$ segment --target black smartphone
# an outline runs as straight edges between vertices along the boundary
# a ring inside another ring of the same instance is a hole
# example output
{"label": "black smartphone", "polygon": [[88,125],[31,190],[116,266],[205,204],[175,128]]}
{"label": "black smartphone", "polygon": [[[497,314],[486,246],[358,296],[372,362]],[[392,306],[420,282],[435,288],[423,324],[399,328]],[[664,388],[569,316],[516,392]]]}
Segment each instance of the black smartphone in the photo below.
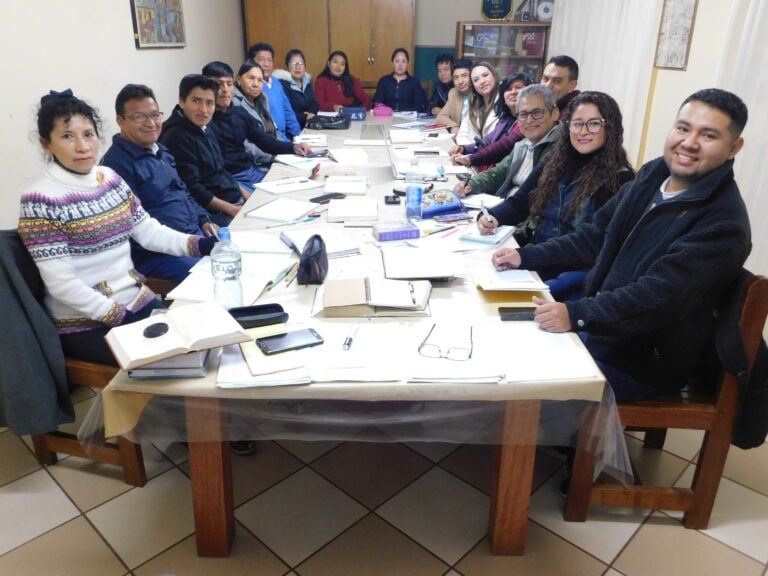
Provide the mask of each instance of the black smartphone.
{"label": "black smartphone", "polygon": [[456,178],[461,181],[465,182],[470,180],[471,176],[471,174],[465,173],[458,173],[460,174],[456,174]]}
{"label": "black smartphone", "polygon": [[288,332],[284,334],[276,335],[255,339],[256,344],[265,355],[271,355],[291,350],[295,350],[314,346],[325,343],[323,339],[313,328],[311,328]]}
{"label": "black smartphone", "polygon": [[524,307],[498,307],[500,318],[503,321],[530,321],[534,320],[536,306]]}
{"label": "black smartphone", "polygon": [[400,198],[398,195],[394,194],[392,195],[388,195],[384,196],[385,204],[394,205],[400,204]]}
{"label": "black smartphone", "polygon": [[321,204],[325,204],[329,203],[333,199],[342,199],[346,197],[346,194],[335,192],[337,193],[330,193],[321,195],[310,199],[310,202]]}

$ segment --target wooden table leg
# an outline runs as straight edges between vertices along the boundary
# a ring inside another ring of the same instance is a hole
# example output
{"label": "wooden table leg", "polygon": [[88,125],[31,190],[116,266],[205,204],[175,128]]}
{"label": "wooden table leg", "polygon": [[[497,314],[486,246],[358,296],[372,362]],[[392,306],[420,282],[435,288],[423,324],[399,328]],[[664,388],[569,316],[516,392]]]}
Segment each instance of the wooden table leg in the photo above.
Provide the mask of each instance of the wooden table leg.
{"label": "wooden table leg", "polygon": [[492,553],[502,555],[522,555],[524,550],[536,449],[541,401],[535,400],[507,401],[500,443],[496,450],[493,468],[491,498],[489,520],[489,535]]}
{"label": "wooden table leg", "polygon": [[227,557],[234,537],[234,514],[231,457],[229,442],[221,441],[223,415],[220,410],[219,400],[212,398],[187,398],[185,401],[189,451],[189,460],[192,490],[197,549],[198,556],[207,557]]}

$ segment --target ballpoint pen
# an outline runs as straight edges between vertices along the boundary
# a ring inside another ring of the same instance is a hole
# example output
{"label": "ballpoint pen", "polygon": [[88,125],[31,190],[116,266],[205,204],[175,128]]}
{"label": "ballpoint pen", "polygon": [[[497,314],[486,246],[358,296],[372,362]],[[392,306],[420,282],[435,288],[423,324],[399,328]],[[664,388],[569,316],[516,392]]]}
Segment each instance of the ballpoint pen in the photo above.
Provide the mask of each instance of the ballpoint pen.
{"label": "ballpoint pen", "polygon": [[489,222],[491,222],[491,216],[488,210],[485,206],[483,201],[481,201],[480,205],[480,209],[484,218]]}
{"label": "ballpoint pen", "polygon": [[216,224],[213,223],[210,217],[211,216],[206,215],[206,219],[209,224],[213,235],[216,239],[218,241],[220,240]]}
{"label": "ballpoint pen", "polygon": [[342,346],[344,351],[348,351],[351,347],[354,340],[356,336],[359,325],[355,324],[351,327],[350,331],[344,341]]}

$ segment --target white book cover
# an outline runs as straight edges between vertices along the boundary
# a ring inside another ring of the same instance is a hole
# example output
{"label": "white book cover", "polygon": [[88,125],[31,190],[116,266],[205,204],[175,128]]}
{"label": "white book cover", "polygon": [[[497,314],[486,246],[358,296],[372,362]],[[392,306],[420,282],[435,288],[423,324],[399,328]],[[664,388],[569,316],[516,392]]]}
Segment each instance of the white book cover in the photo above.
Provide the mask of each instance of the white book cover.
{"label": "white book cover", "polygon": [[363,197],[354,197],[342,199],[334,199],[330,201],[327,213],[327,222],[368,222],[372,223],[378,221],[378,213],[379,207],[377,198]]}

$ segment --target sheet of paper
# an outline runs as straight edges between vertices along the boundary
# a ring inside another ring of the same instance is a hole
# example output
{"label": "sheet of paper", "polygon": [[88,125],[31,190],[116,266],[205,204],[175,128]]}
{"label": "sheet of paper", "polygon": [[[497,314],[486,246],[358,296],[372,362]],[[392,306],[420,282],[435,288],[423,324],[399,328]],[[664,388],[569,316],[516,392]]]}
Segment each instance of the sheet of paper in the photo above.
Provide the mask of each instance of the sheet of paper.
{"label": "sheet of paper", "polygon": [[348,195],[365,195],[368,190],[368,178],[364,176],[330,175],[325,180],[325,184],[324,193],[342,193]]}
{"label": "sheet of paper", "polygon": [[504,201],[499,196],[483,193],[480,194],[472,194],[465,197],[462,200],[466,207],[475,209],[479,209],[482,203],[487,209],[495,206]]}
{"label": "sheet of paper", "polygon": [[326,226],[297,228],[286,230],[281,233],[281,242],[286,246],[290,244],[295,245],[299,252],[301,251],[310,237],[315,234],[319,234],[323,239],[326,245],[326,249],[329,259],[338,258],[360,254],[360,245],[354,237],[337,226],[325,225]]}
{"label": "sheet of paper", "polygon": [[291,250],[280,238],[278,234],[271,234],[266,232],[254,230],[242,230],[230,229],[232,242],[240,249],[241,253],[258,253],[281,254],[290,254]]}
{"label": "sheet of paper", "polygon": [[451,278],[462,273],[463,267],[461,262],[456,254],[435,248],[416,248],[405,245],[387,246],[382,248],[382,254],[385,276],[390,279]]}
{"label": "sheet of paper", "polygon": [[348,165],[353,165],[368,164],[368,155],[362,148],[356,147],[345,147],[341,148],[329,148],[329,156],[339,164]]}
{"label": "sheet of paper", "polygon": [[[265,191],[271,194],[284,194],[302,191],[322,187],[324,184],[322,180],[313,180],[304,176],[285,178],[279,180],[263,181],[256,184],[255,188]],[[312,159],[311,166],[318,164],[316,159]]]}
{"label": "sheet of paper", "polygon": [[517,269],[513,270],[497,270],[489,263],[482,265],[467,266],[467,270],[475,284],[484,290],[497,291],[501,290],[518,291],[535,291],[548,290],[547,285],[535,278],[530,271]]}
{"label": "sheet of paper", "polygon": [[403,129],[399,130],[395,129],[389,129],[389,138],[392,144],[405,143],[422,143],[424,136],[422,132],[418,130],[411,130]]}
{"label": "sheet of paper", "polygon": [[304,200],[300,200],[282,197],[279,197],[247,212],[246,217],[266,220],[274,222],[291,222],[300,219],[318,207],[318,204]]}
{"label": "sheet of paper", "polygon": [[293,140],[295,144],[305,143],[314,148],[316,147],[320,148],[327,147],[327,136],[324,134],[303,134],[298,136],[295,136]]}
{"label": "sheet of paper", "polygon": [[370,197],[353,197],[342,199],[334,199],[330,201],[327,213],[327,222],[365,222],[370,223],[375,222],[378,218],[378,199]]}

